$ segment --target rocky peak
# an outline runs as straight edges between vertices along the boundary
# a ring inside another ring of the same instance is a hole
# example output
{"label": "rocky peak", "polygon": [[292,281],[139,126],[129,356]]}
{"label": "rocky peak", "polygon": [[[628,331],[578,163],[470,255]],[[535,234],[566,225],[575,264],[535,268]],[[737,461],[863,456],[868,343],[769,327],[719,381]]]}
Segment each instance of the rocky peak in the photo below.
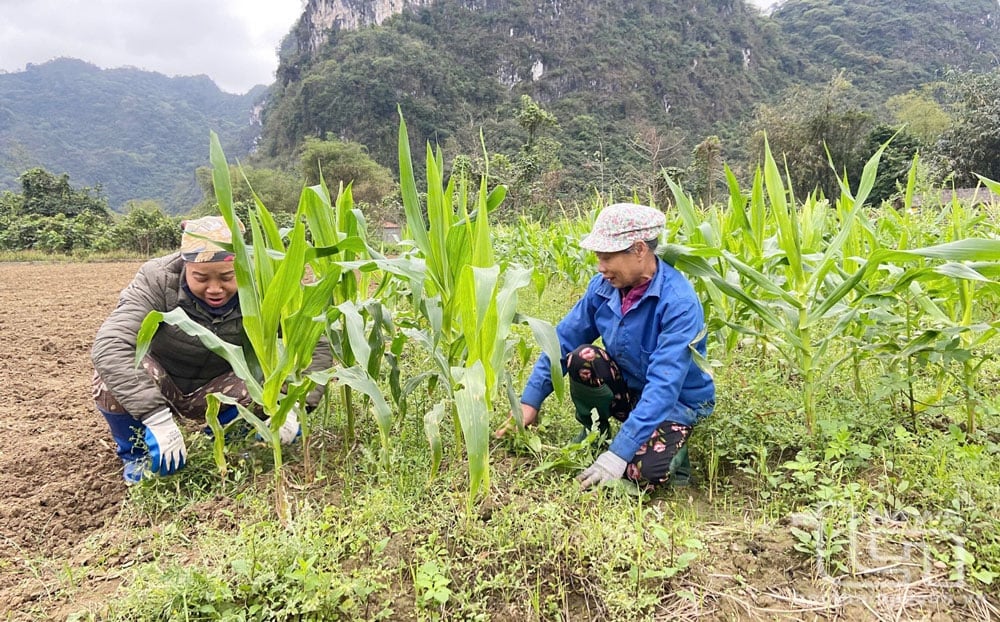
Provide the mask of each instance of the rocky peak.
{"label": "rocky peak", "polygon": [[308,0],[300,24],[304,27],[299,30],[306,36],[298,42],[300,48],[311,55],[324,44],[332,30],[355,30],[365,26],[381,24],[384,20],[409,8],[429,5],[435,0]]}

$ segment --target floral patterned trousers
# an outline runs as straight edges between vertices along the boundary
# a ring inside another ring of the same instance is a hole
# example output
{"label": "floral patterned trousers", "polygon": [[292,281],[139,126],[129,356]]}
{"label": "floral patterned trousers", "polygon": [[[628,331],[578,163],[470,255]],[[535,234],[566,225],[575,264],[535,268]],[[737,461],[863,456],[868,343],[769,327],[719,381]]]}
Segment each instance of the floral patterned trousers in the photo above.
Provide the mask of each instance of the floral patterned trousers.
{"label": "floral patterned trousers", "polygon": [[[567,368],[570,381],[570,391],[576,410],[576,419],[589,430],[595,424],[603,435],[610,436],[610,418],[625,422],[641,396],[633,393],[625,381],[616,362],[601,347],[585,344],[576,349],[567,356]],[[692,427],[665,420],[639,449],[626,468],[625,476],[631,480],[655,486],[666,484],[673,478],[675,484],[687,483],[690,473],[686,443]]]}
{"label": "floral patterned trousers", "polygon": [[[142,362],[143,371],[151,377],[169,403],[173,412],[186,418],[201,421],[205,421],[206,396],[211,393],[218,392],[233,398],[246,406],[252,402],[245,384],[233,371],[215,378],[205,385],[188,394],[183,393],[159,363],[153,357],[146,355]],[[95,404],[100,411],[111,414],[128,414],[110,391],[95,370],[92,387]]]}

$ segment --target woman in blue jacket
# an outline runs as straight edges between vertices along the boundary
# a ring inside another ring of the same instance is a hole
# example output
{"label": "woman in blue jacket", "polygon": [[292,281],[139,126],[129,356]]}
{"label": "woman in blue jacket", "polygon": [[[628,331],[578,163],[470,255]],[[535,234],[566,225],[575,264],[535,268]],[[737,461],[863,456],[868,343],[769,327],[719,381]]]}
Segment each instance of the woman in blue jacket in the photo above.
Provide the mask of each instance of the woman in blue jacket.
{"label": "woman in blue jacket", "polygon": [[[569,375],[570,393],[585,433],[594,423],[602,433],[610,436],[610,419],[622,422],[608,449],[579,476],[583,489],[624,477],[654,486],[664,484],[674,476],[679,484],[689,473],[686,444],[695,421],[713,412],[715,393],[712,377],[694,363],[694,351],[705,355],[706,335],[702,306],[688,280],[654,253],[665,222],[663,213],[646,205],[614,204],[601,211],[590,234],[579,245],[596,253],[599,273],[590,282],[584,295],[556,327],[562,351],[561,367]],[[543,354],[536,364],[520,398],[524,424],[534,424],[543,401],[552,391],[549,358]],[[593,344],[600,337],[603,348]]]}

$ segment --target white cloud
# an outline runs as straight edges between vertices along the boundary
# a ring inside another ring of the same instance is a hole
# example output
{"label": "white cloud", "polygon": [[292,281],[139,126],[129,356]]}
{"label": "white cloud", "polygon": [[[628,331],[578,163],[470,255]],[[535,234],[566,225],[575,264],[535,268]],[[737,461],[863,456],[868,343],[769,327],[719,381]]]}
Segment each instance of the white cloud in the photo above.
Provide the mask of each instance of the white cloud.
{"label": "white cloud", "polygon": [[78,58],[105,68],[132,66],[171,75],[208,75],[225,91],[241,93],[255,85],[272,83],[277,65],[277,46],[303,11],[301,0],[0,0],[0,70],[19,71],[28,63],[42,63],[61,56]]}

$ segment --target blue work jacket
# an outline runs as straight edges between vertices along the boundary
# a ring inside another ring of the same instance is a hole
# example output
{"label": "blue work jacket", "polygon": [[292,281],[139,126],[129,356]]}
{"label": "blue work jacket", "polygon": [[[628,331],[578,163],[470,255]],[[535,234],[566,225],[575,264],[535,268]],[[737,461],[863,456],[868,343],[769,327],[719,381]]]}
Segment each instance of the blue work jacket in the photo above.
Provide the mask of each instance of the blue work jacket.
{"label": "blue work jacket", "polygon": [[[647,290],[633,307],[623,315],[621,308],[621,293],[598,274],[591,280],[585,293],[558,325],[557,330],[561,348],[561,363],[564,374],[567,355],[580,345],[590,344],[600,337],[607,352],[617,363],[630,389],[641,398],[613,440],[609,450],[627,461],[631,460],[642,444],[649,440],[655,429],[667,420],[690,426],[698,419],[711,413],[714,407],[715,389],[711,376],[697,366],[693,359],[692,348],[704,355],[706,351],[703,309],[689,281],[679,271],[657,257],[657,270]],[[537,409],[552,390],[549,358],[543,353],[537,361],[522,393],[521,402]]]}

